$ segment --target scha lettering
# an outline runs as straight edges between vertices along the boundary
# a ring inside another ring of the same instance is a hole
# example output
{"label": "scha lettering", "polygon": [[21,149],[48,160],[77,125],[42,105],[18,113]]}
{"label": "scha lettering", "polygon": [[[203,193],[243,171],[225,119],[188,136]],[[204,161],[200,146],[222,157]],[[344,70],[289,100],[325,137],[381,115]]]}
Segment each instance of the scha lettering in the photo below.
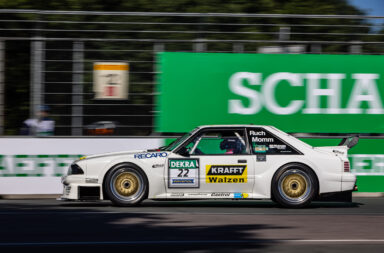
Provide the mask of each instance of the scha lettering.
{"label": "scha lettering", "polygon": [[[384,110],[382,102],[382,95],[377,87],[381,84],[379,73],[354,73],[350,75],[343,73],[301,73],[279,72],[266,76],[261,73],[241,72],[237,72],[232,75],[229,80],[229,88],[232,93],[249,100],[245,105],[241,99],[230,99],[228,102],[228,113],[233,114],[254,115],[265,109],[273,114],[282,115],[291,115],[299,112],[303,114],[384,114]],[[305,91],[306,96],[303,100],[300,96],[293,98],[284,106],[276,98],[276,94],[284,82],[291,86]],[[340,87],[347,85],[351,85],[351,91],[345,95]],[[321,103],[322,97],[327,97],[327,104],[326,108],[322,108]],[[260,92],[250,86],[252,86],[261,86]],[[324,80],[327,84],[326,88],[321,85]]]}
{"label": "scha lettering", "polygon": [[165,152],[161,152],[157,153],[150,153],[136,154],[135,153],[134,158],[141,159],[152,158],[167,157],[167,153]]}

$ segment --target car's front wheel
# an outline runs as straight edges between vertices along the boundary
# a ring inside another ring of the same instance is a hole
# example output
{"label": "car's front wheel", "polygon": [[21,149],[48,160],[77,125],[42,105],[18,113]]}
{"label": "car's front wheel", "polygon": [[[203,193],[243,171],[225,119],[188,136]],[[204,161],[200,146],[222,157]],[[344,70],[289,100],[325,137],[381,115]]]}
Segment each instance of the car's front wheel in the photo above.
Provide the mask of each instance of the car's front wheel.
{"label": "car's front wheel", "polygon": [[299,208],[304,207],[309,205],[314,198],[316,194],[318,187],[316,176],[312,170],[304,165],[300,164],[289,164],[279,169],[273,178],[272,183],[272,194],[275,201],[281,205],[286,207],[293,208]]}
{"label": "car's front wheel", "polygon": [[119,164],[110,170],[105,179],[104,184],[105,191],[110,200],[116,205],[121,206],[132,206],[138,204],[146,198],[148,189],[148,181],[144,172],[138,167],[132,164]]}

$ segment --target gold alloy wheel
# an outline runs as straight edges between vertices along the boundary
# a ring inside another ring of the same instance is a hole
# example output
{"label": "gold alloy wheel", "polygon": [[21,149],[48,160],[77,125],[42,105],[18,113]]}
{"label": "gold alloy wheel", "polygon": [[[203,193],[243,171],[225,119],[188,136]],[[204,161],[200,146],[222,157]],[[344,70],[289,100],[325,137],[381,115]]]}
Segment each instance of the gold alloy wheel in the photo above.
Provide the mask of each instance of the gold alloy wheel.
{"label": "gold alloy wheel", "polygon": [[128,172],[124,172],[118,176],[117,177],[114,183],[114,186],[118,194],[122,196],[127,197],[134,195],[138,190],[140,186],[140,183],[136,175],[132,173]]}
{"label": "gold alloy wheel", "polygon": [[283,179],[282,184],[283,191],[285,195],[291,198],[298,198],[302,196],[303,196],[307,189],[307,182],[305,178],[302,175],[298,174],[291,174],[289,175],[288,175]]}

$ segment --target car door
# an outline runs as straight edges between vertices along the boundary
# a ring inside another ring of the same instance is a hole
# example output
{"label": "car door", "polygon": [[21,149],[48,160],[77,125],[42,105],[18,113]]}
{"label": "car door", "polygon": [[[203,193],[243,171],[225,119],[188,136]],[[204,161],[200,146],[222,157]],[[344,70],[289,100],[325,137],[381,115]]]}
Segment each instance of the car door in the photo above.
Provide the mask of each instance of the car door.
{"label": "car door", "polygon": [[[254,183],[254,163],[253,156],[250,154],[244,128],[229,129],[205,129],[201,131],[188,141],[184,145],[181,149],[188,152],[188,157],[181,158],[174,158],[170,157],[170,162],[168,162],[169,169],[174,176],[170,175],[169,180],[173,180],[169,188],[177,187],[180,184],[189,184],[189,190],[184,189],[182,190],[197,193],[196,196],[207,197],[227,197],[231,198],[238,197],[250,197]],[[178,161],[180,166],[183,166],[177,175],[172,169]],[[195,178],[199,185],[193,184],[191,178]],[[188,163],[181,163],[179,162],[188,161]]]}

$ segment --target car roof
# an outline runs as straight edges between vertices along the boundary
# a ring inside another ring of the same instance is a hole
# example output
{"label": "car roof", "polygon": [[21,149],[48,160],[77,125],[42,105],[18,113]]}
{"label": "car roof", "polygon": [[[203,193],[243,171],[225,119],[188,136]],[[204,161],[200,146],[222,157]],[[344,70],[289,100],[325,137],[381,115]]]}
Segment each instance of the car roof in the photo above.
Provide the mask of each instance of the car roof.
{"label": "car roof", "polygon": [[237,124],[233,125],[204,125],[197,127],[201,129],[206,128],[216,128],[237,127],[269,127],[266,125],[261,125],[245,124]]}

